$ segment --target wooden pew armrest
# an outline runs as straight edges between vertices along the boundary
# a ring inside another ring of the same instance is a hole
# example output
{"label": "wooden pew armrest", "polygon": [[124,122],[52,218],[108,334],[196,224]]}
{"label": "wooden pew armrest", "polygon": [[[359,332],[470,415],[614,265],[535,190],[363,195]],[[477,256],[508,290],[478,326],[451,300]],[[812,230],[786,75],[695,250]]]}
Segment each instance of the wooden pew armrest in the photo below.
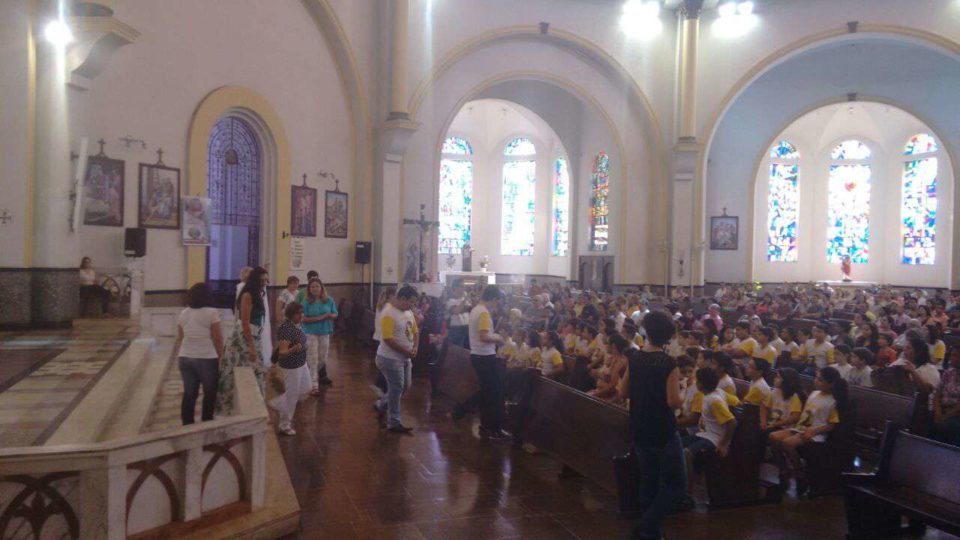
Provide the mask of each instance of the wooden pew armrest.
{"label": "wooden pew armrest", "polygon": [[879,484],[879,479],[875,473],[844,472],[841,476],[844,486],[870,486]]}

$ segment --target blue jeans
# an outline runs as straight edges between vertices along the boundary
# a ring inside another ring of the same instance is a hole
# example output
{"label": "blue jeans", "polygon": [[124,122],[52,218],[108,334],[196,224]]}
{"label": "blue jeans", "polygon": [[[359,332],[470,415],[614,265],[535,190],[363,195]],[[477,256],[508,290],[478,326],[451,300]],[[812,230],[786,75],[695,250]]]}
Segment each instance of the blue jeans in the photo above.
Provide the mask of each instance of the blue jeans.
{"label": "blue jeans", "polygon": [[709,451],[712,452],[716,452],[716,445],[708,439],[695,435],[690,435],[682,438],[683,447],[695,456]]}
{"label": "blue jeans", "polygon": [[400,360],[377,355],[375,363],[386,379],[388,388],[386,395],[376,402],[377,408],[382,411],[385,405],[388,411],[387,420],[387,427],[393,427],[401,425],[401,397],[405,390],[409,389],[412,382],[412,363],[410,359]]}
{"label": "blue jeans", "polygon": [[640,507],[645,511],[634,531],[634,537],[647,537],[658,538],[663,536],[661,525],[663,517],[669,514],[686,491],[686,476],[683,449],[679,434],[674,434],[663,446],[635,446],[635,451],[640,463],[641,478],[640,489]]}

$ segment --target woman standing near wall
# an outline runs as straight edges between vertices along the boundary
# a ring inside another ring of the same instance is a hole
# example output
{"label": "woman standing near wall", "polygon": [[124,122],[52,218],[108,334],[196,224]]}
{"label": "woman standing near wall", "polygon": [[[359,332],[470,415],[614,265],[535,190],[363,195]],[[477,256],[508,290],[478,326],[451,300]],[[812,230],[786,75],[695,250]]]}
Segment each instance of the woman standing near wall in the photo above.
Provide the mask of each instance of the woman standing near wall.
{"label": "woman standing near wall", "polygon": [[[382,326],[381,319],[383,311],[396,295],[397,288],[391,286],[385,288],[380,294],[376,305],[373,338],[375,350],[379,345],[382,340]],[[386,394],[388,389],[386,380],[382,372],[378,371],[378,376],[376,386],[382,395]]]}
{"label": "woman standing near wall", "polygon": [[311,395],[319,395],[318,384],[331,385],[332,381],[327,377],[326,360],[328,355],[330,336],[333,332],[333,321],[337,318],[338,314],[335,301],[330,297],[322,283],[318,278],[310,281],[302,306],[304,307],[303,328],[307,336],[307,361],[310,371],[312,385]]}
{"label": "woman standing near wall", "polygon": [[263,293],[265,287],[269,280],[266,270],[261,267],[255,267],[249,274],[239,296],[236,307],[238,315],[231,335],[226,344],[220,367],[220,373],[217,397],[217,414],[232,415],[235,390],[234,368],[248,365],[253,369],[262,394],[264,390],[264,364],[261,352],[261,336],[266,315]]}

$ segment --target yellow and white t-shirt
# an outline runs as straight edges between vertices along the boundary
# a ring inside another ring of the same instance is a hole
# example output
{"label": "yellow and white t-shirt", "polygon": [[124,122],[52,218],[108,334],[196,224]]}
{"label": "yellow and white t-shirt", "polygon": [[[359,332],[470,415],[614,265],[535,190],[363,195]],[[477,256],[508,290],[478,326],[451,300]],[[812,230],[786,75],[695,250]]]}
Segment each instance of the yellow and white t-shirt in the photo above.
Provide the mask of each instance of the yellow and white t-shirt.
{"label": "yellow and white t-shirt", "polygon": [[801,347],[792,341],[784,345],[784,350],[790,352],[793,359],[798,359],[800,355]]}
{"label": "yellow and white t-shirt", "polygon": [[496,351],[495,343],[483,342],[480,337],[480,332],[483,331],[493,332],[493,327],[491,315],[487,309],[483,304],[478,304],[470,311],[468,330],[470,346],[472,355],[483,356],[495,355]]}
{"label": "yellow and white t-shirt", "polygon": [[419,333],[415,317],[412,311],[401,311],[391,304],[387,304],[381,312],[381,333],[384,340],[380,344],[377,351],[378,356],[399,360],[407,360],[406,356],[395,350],[386,343],[384,339],[391,338],[399,345],[407,349],[412,349],[417,342]]}
{"label": "yellow and white t-shirt", "polygon": [[520,347],[520,353],[522,357],[522,367],[528,367],[539,368],[541,363],[542,355],[540,347],[531,347],[525,343]]}
{"label": "yellow and white t-shirt", "polygon": [[760,347],[752,337],[749,337],[741,341],[739,338],[735,338],[732,343],[732,344],[735,349],[738,348],[746,353],[747,357],[751,357],[755,356],[754,352]]}
{"label": "yellow and white t-shirt", "polygon": [[700,422],[701,424],[701,431],[697,432],[697,436],[705,438],[711,441],[714,445],[718,445],[723,438],[724,432],[723,426],[735,418],[727,403],[727,399],[722,391],[718,389],[702,397],[702,406]]}
{"label": "yellow and white t-shirt", "polygon": [[569,351],[573,351],[575,350],[578,339],[575,333],[569,333],[564,336],[563,341],[565,350]]}
{"label": "yellow and white t-shirt", "polygon": [[561,355],[553,346],[541,352],[540,356],[541,362],[541,371],[544,376],[550,376],[561,369],[563,365],[563,360]]}
{"label": "yellow and white t-shirt", "polygon": [[825,340],[822,344],[817,344],[813,338],[807,340],[800,350],[800,358],[806,362],[813,364],[819,369],[834,364],[834,348],[833,344]]}
{"label": "yellow and white t-shirt", "polygon": [[772,393],[770,387],[762,377],[751,382],[749,389],[743,400],[744,403],[759,406],[768,402]]}
{"label": "yellow and white t-shirt", "polygon": [[765,360],[772,366],[777,358],[777,352],[775,348],[772,344],[769,344],[765,347],[761,347],[758,343],[753,352],[752,357],[755,358],[759,358]]}
{"label": "yellow and white t-shirt", "polygon": [[[808,398],[797,423],[792,430],[798,432],[803,432],[808,429],[818,428],[826,425],[839,423],[839,415],[836,406],[836,402],[833,396],[819,391],[814,391]],[[826,440],[826,434],[819,434],[812,439],[817,442],[822,442]]]}
{"label": "yellow and white t-shirt", "polygon": [[699,392],[696,386],[696,383],[691,380],[688,384],[684,391],[684,399],[680,411],[680,417],[687,417],[691,415],[693,411],[692,409],[696,395],[700,395],[700,402],[702,407],[702,393]]}
{"label": "yellow and white t-shirt", "polygon": [[[698,390],[696,390],[693,395],[691,402],[690,412],[695,413],[702,413],[703,409],[703,404],[704,394]],[[729,407],[734,407],[738,406],[742,403],[735,394],[730,394],[726,392],[722,392],[725,397],[726,402]],[[718,386],[717,391],[721,390]],[[696,389],[696,385],[692,388]]]}
{"label": "yellow and white t-shirt", "polygon": [[784,342],[778,335],[774,340],[768,343],[773,347],[776,352],[776,356],[779,356],[782,352],[786,344]]}
{"label": "yellow and white t-shirt", "polygon": [[511,361],[516,355],[517,350],[517,346],[515,342],[511,338],[507,338],[504,343],[497,351],[497,356]]}
{"label": "yellow and white t-shirt", "polygon": [[718,381],[718,389],[722,390],[732,396],[737,397],[736,385],[732,379],[729,375],[725,375]]}
{"label": "yellow and white t-shirt", "polygon": [[770,411],[768,417],[768,421],[778,421],[795,413],[801,413],[803,409],[803,403],[798,395],[794,394],[788,401],[784,399],[782,390],[779,388],[774,388],[771,393],[766,405]]}
{"label": "yellow and white t-shirt", "polygon": [[935,344],[928,345],[930,353],[931,362],[937,366],[941,365],[945,357],[946,351],[945,343],[941,340],[937,340]]}

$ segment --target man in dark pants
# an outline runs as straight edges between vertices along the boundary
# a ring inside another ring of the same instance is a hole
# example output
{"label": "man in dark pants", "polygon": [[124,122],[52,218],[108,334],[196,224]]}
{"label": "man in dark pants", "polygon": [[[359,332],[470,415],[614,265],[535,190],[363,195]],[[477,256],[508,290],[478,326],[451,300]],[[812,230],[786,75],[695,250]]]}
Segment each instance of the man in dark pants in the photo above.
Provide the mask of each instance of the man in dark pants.
{"label": "man in dark pants", "polygon": [[451,296],[446,303],[447,314],[449,318],[447,333],[447,338],[449,342],[461,347],[469,347],[468,342],[468,329],[470,309],[469,302],[464,290],[462,280],[455,280],[453,287],[453,291]]}
{"label": "man in dark pants", "polygon": [[642,322],[648,338],[643,349],[628,354],[628,369],[620,389],[620,397],[630,398],[630,423],[634,449],[639,461],[641,474],[640,503],[643,515],[631,537],[636,539],[663,539],[661,523],[664,516],[670,513],[685,492],[686,486],[684,455],[675,420],[674,410],[683,404],[679,388],[679,374],[675,360],[663,351],[675,332],[674,322],[668,314],[658,311],[649,313]]}
{"label": "man in dark pants", "polygon": [[[498,288],[494,285],[489,285],[484,289],[479,302],[472,310],[469,317],[469,337],[471,352],[471,363],[476,371],[480,387],[481,424],[480,429],[481,436],[495,441],[508,440],[509,436],[503,432],[501,424],[504,408],[504,387],[505,365],[503,360],[496,357],[496,346],[503,343],[503,338],[494,332],[490,311],[496,309],[501,296]],[[466,407],[461,406],[460,412]]]}

